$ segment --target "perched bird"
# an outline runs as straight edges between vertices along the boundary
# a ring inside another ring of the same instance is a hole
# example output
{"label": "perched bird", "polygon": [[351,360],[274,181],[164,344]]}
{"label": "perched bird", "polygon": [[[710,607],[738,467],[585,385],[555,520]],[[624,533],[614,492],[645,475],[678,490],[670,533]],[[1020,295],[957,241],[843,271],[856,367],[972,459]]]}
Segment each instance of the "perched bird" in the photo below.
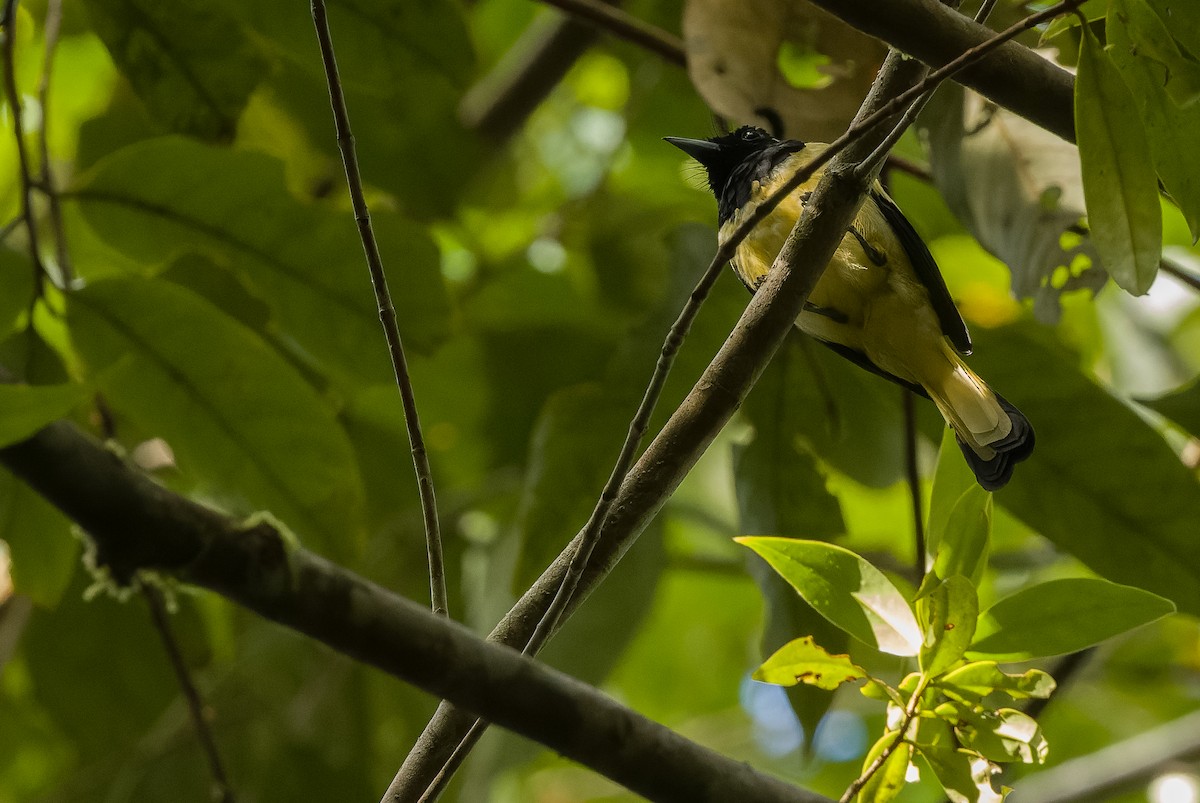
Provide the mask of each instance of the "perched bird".
{"label": "perched bird", "polygon": [[[930,252],[898,207],[876,182],[796,321],[798,328],[859,365],[932,400],[956,434],[958,443],[981,487],[996,491],[1009,481],[1015,464],[1029,456],[1034,446],[1034,431],[1023,414],[988,387],[960,358],[972,350],[969,334]],[[794,173],[827,148],[825,144],[776,139],[761,129],[748,126],[709,140],[665,138],[703,165],[718,203],[719,241],[724,243],[753,208],[786,182]],[[822,174],[821,169],[784,199],[737,247],[731,264],[742,282],[753,292],[762,283]]]}

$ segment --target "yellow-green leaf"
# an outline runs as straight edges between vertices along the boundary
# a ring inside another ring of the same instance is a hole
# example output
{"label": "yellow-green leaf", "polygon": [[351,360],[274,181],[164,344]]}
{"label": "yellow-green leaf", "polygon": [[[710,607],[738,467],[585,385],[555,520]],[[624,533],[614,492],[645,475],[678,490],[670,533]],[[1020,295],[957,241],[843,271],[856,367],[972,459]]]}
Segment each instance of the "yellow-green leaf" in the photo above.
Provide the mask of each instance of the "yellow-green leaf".
{"label": "yellow-green leaf", "polygon": [[753,678],[763,682],[786,686],[804,683],[828,690],[836,689],[841,684],[866,677],[866,671],[852,662],[848,655],[831,654],[815,643],[811,635],[789,642],[778,650],[754,672]]}

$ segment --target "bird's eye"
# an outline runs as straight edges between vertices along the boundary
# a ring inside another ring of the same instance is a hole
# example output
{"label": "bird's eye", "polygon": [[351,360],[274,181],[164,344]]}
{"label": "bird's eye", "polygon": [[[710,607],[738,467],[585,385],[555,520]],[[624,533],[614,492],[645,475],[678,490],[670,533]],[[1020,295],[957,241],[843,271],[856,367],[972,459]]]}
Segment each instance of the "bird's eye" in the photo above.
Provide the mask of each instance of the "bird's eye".
{"label": "bird's eye", "polygon": [[756,138],[756,132],[752,129],[748,129],[743,132],[742,138],[746,141],[750,141]]}

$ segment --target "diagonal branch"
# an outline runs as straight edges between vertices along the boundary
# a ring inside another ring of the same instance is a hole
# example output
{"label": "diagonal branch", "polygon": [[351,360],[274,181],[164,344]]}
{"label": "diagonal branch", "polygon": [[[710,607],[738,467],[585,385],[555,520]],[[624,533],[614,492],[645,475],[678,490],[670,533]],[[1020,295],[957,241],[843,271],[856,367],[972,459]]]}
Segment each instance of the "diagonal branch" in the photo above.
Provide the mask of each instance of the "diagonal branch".
{"label": "diagonal branch", "polygon": [[420,423],[415,396],[393,305],[363,189],[361,176],[329,27],[324,0],[312,0],[311,7],[329,90],[337,140],[344,166],[348,188],[374,291],[380,320],[383,327],[402,404],[422,509],[427,548],[432,610],[436,613],[448,616],[448,601],[442,544],[431,469]]}
{"label": "diagonal branch", "polygon": [[0,449],[2,463],[86,530],[96,543],[98,560],[126,584],[140,570],[160,570],[215,591],[269,619],[307,635],[347,655],[447,699],[581,763],[651,800],[704,802],[829,803],[825,798],[786,784],[688,740],[621,705],[595,689],[505,647],[485,642],[466,628],[291,543],[266,519],[238,521],[167,490],[65,421],[48,426],[27,441]]}
{"label": "diagonal branch", "polygon": [[643,21],[612,5],[595,0],[541,0],[547,4],[560,9],[575,18],[586,21],[595,27],[619,39],[630,42],[660,56],[668,62],[682,67],[686,66],[686,55],[683,41],[674,35]]}

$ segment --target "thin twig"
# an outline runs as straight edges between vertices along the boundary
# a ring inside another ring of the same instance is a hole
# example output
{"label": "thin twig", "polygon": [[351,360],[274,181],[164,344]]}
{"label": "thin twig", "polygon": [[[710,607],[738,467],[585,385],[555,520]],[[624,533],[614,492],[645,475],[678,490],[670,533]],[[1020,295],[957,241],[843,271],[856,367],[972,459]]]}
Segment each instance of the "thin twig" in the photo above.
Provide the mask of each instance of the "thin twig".
{"label": "thin twig", "polygon": [[927,183],[932,183],[933,177],[929,167],[890,153],[885,163],[885,171],[893,171],[906,174]]}
{"label": "thin twig", "polygon": [[158,589],[148,584],[142,584],[141,589],[146,600],[154,626],[159,633],[187,705],[192,722],[200,742],[213,779],[213,798],[223,803],[234,803],[235,798],[222,763],[206,712],[206,708],[195,685],[191,679],[189,671],[171,627],[162,596]]}
{"label": "thin twig", "polygon": [[634,43],[676,65],[686,68],[686,53],[683,41],[669,32],[647,23],[613,6],[594,0],[540,0],[544,3],[556,7],[577,19],[585,21],[617,38]]}
{"label": "thin twig", "polygon": [[896,732],[895,738],[889,743],[880,754],[844,792],[838,803],[848,803],[856,797],[859,792],[905,740],[907,732],[919,708],[921,700],[928,683],[928,678],[923,674],[904,712],[904,716]]}
{"label": "thin twig", "polygon": [[918,438],[916,424],[915,394],[910,390],[902,388],[904,412],[905,445],[907,482],[909,489],[913,514],[915,549],[915,574],[918,584],[926,572],[926,539],[924,530],[921,487],[917,461]]}
{"label": "thin twig", "polygon": [[37,91],[42,118],[39,140],[41,161],[38,185],[47,196],[51,223],[55,241],[55,252],[60,278],[64,287],[70,287],[74,276],[69,257],[60,200],[55,189],[51,166],[49,144],[49,102],[52,68],[62,21],[62,0],[48,0],[44,27],[44,61]]}
{"label": "thin twig", "polygon": [[[747,214],[739,226],[721,246],[696,285],[664,341],[658,361],[613,470],[585,527],[558,590],[523,650],[527,654],[533,655],[554,630],[569,604],[598,541],[617,491],[629,471],[677,352],[704,300],[737,247],[760,221],[764,219],[792,192],[850,144],[874,129],[938,83],[1020,33],[1083,2],[1079,0],[1065,0],[1057,5],[1029,17],[951,61],[907,91],[901,93],[853,125],[824,151],[793,175],[782,187]],[[483,728],[477,719],[455,747],[452,757],[463,756],[470,747],[465,735],[481,733]],[[449,771],[444,763],[438,778]]]}
{"label": "thin twig", "polygon": [[1197,291],[1200,291],[1200,277],[1184,268],[1173,260],[1164,256],[1160,258],[1160,269],[1164,272],[1192,288]]}
{"label": "thin twig", "polygon": [[415,397],[392,302],[363,190],[361,176],[329,27],[324,0],[312,0],[311,9],[328,84],[337,140],[342,157],[351,201],[363,246],[380,317],[388,344],[392,365],[402,402],[423,514],[428,556],[432,608],[435,613],[448,616],[448,601],[443,553],[434,489],[428,455],[419,420]]}
{"label": "thin twig", "polygon": [[5,89],[13,120],[21,182],[21,216],[26,226],[30,253],[35,273],[35,285],[39,296],[46,276],[45,268],[41,260],[36,223],[32,206],[32,175],[24,138],[24,128],[19,91],[16,84],[14,54],[17,0],[5,0],[3,18],[7,24],[4,32],[2,53]]}

